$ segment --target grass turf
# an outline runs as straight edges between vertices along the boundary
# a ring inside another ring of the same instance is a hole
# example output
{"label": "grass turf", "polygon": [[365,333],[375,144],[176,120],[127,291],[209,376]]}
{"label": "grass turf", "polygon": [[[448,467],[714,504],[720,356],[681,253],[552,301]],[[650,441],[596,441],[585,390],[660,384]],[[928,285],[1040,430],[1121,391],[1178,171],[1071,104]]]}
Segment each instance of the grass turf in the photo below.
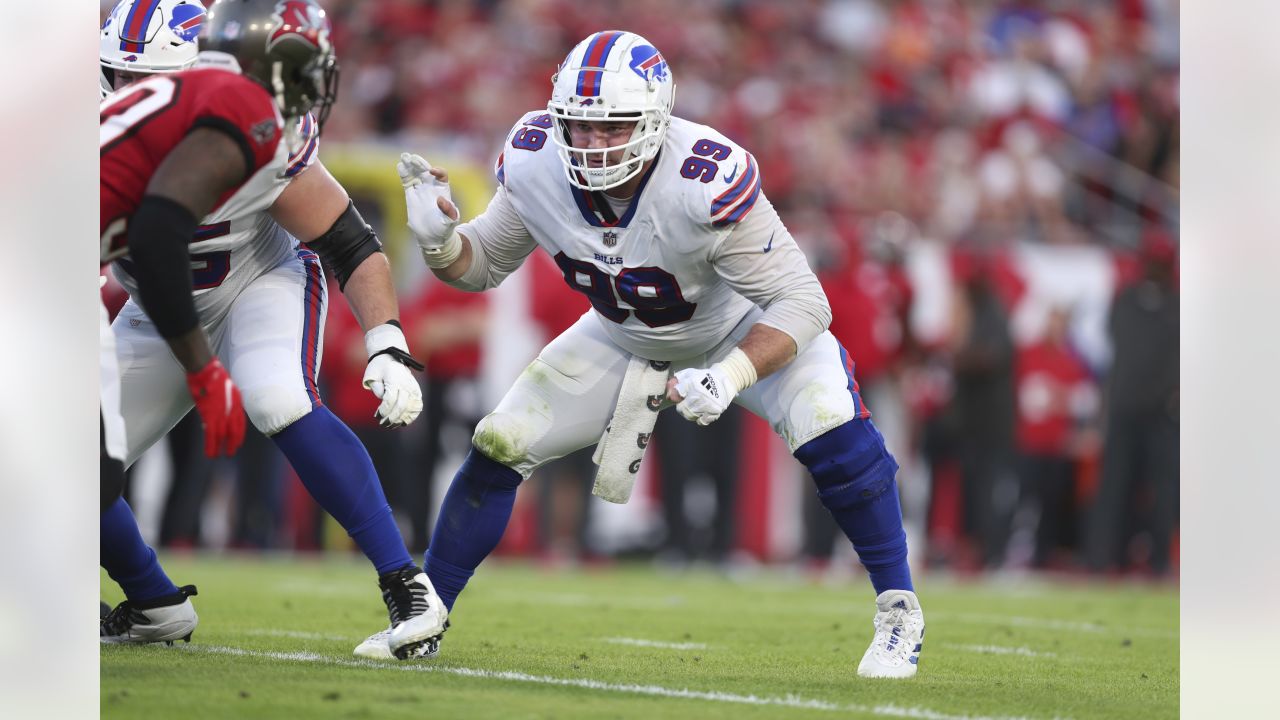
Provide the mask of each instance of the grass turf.
{"label": "grass turf", "polygon": [[[371,569],[353,559],[166,557],[165,568],[177,583],[197,583],[200,625],[190,645],[101,647],[101,710],[104,718],[703,718],[909,717],[914,718],[1164,718],[1178,714],[1178,596],[1173,586],[1053,584],[1035,580],[995,584],[922,579],[917,585],[928,624],[919,674],[909,681],[870,681],[857,678],[855,668],[871,637],[872,589],[865,581],[829,586],[778,570],[727,576],[703,571],[671,573],[640,565],[595,570],[547,571],[522,565],[486,563],[462,595],[436,661],[384,662],[358,660],[350,654],[355,644],[387,623]],[[123,596],[103,573],[103,598],[113,605]]]}

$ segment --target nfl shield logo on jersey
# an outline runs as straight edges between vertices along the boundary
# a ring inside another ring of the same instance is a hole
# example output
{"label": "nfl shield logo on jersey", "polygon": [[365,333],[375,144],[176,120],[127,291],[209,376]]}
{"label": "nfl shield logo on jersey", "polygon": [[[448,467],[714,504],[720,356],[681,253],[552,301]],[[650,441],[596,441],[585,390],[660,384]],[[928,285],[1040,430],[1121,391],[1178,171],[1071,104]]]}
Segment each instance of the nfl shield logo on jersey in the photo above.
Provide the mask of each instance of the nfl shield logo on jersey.
{"label": "nfl shield logo on jersey", "polygon": [[616,246],[618,241],[617,233],[613,231],[604,231],[603,236],[603,244],[608,248],[612,248]]}

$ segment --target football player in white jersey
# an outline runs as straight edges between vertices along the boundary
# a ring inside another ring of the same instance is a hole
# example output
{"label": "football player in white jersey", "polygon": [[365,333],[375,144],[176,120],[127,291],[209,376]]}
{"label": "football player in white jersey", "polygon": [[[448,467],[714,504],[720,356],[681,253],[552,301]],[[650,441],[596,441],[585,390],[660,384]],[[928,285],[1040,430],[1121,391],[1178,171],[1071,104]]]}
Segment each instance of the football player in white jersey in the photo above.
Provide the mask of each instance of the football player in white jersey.
{"label": "football player in white jersey", "polygon": [[[479,292],[496,286],[539,246],[554,258],[570,287],[588,296],[594,308],[545,348],[473,434],[473,447],[447,493],[423,567],[448,608],[504,532],[517,486],[540,465],[601,440],[608,424],[619,424],[634,358],[675,375],[659,374],[653,407],[665,396],[683,417],[704,425],[715,421],[733,401],[768,421],[813,476],[820,499],[852,542],[877,591],[874,640],[858,666],[860,676],[901,678],[915,675],[924,632],[924,618],[912,586],[895,479],[896,466],[859,395],[851,358],[828,331],[831,308],[801,252],[761,190],[760,169],[751,154],[714,129],[671,116],[675,87],[670,69],[657,49],[633,32],[607,31],[593,34],[575,47],[557,70],[548,108],[526,114],[511,130],[495,167],[499,186],[484,214],[456,228],[457,211],[450,201],[446,173],[417,156],[403,155],[399,168],[406,188],[410,226],[433,273],[455,287]],[[357,648],[357,654],[377,654],[375,636]]]}
{"label": "football player in white jersey", "polygon": [[[388,263],[374,232],[362,219],[342,187],[316,159],[319,131],[337,83],[327,18],[314,0],[252,0],[216,3],[208,13],[194,0],[123,0],[104,24],[101,43],[103,75],[122,87],[133,79],[121,73],[150,74],[214,64],[240,71],[275,94],[288,126],[297,129],[290,148],[282,141],[276,157],[222,202],[196,229],[190,256],[199,321],[242,393],[244,407],[254,425],[277,444],[315,500],[341,524],[374,565],[393,628],[391,646],[399,658],[425,652],[443,630],[444,610],[403,543],[369,456],[354,434],[323,405],[316,386],[327,297],[321,261],[333,272],[363,328],[369,361],[363,384],[382,400],[376,414],[386,428],[412,423],[422,409],[420,386],[408,368],[422,368],[410,355],[398,321],[398,307]],[[101,622],[101,642],[154,642],[189,636],[198,620],[187,597],[194,588],[175,588],[142,540],[130,508],[121,499],[101,516],[101,564],[123,588],[128,599]],[[144,310],[131,298],[113,324],[119,362],[121,405],[126,431],[126,466],[168,432],[192,407],[182,371]],[[127,257],[116,263],[116,275],[133,296],[136,289]],[[271,83],[283,73],[317,78],[314,86]],[[194,37],[203,20],[200,42],[208,51],[196,58]],[[315,105],[319,121],[306,111]]]}

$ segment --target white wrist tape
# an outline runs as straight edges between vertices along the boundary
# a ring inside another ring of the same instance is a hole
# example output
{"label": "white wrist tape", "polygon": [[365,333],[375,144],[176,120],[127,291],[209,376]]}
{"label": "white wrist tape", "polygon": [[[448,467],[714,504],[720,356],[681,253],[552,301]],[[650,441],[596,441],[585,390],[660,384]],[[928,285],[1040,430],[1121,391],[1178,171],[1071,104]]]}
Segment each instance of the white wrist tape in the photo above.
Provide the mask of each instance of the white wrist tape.
{"label": "white wrist tape", "polygon": [[719,369],[736,387],[736,394],[741,392],[755,383],[758,379],[756,369],[751,361],[740,348],[734,348],[724,359],[712,366]]}
{"label": "white wrist tape", "polygon": [[367,356],[371,357],[376,354],[390,347],[395,347],[407,353],[408,349],[405,337],[401,329],[389,323],[385,323],[374,327],[367,332],[364,337]]}
{"label": "white wrist tape", "polygon": [[443,269],[454,263],[460,256],[462,252],[462,243],[461,238],[455,230],[441,246],[434,248],[422,247],[422,255],[428,267],[435,269]]}

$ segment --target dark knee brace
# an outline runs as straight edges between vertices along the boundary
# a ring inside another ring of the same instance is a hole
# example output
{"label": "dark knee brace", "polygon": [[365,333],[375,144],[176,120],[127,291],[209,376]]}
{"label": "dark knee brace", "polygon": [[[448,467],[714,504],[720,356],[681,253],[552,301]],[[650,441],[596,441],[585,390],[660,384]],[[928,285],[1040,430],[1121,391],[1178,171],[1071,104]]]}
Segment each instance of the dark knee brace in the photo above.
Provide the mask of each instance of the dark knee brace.
{"label": "dark knee brace", "polygon": [[856,418],[814,439],[797,449],[794,455],[808,468],[814,479],[821,502],[833,512],[872,502],[889,490],[896,490],[895,476],[899,465],[885,447],[883,438],[870,421]]}
{"label": "dark knee brace", "polygon": [[802,445],[794,454],[810,471],[817,487],[819,498],[853,545],[879,593],[889,589],[912,589],[909,570],[906,563],[907,548],[895,478],[899,465],[885,447],[883,439],[870,420],[856,418]]}

